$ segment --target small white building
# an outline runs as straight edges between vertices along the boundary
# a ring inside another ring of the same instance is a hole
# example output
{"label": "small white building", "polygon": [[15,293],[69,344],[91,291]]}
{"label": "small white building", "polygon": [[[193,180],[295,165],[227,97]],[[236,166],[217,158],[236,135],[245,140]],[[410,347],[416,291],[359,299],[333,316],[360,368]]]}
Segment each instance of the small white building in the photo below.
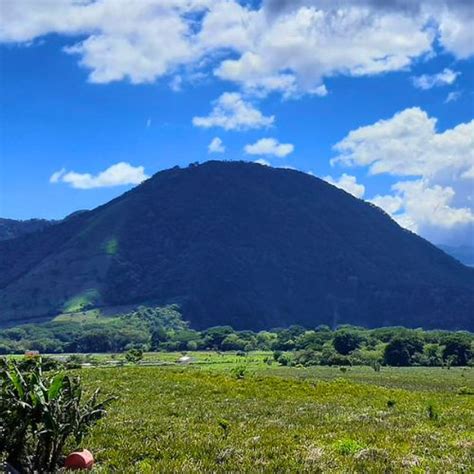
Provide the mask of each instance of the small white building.
{"label": "small white building", "polygon": [[191,363],[194,360],[189,356],[185,355],[181,357],[180,357],[177,362],[178,363],[183,365]]}

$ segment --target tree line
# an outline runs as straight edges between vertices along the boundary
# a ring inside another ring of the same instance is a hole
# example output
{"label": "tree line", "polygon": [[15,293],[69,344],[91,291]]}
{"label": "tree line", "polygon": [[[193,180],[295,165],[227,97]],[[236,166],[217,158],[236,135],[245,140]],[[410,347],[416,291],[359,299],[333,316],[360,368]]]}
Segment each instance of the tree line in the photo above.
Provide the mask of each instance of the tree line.
{"label": "tree line", "polygon": [[163,307],[141,308],[121,316],[105,317],[94,311],[41,324],[29,324],[0,330],[0,354],[16,354],[31,350],[47,353],[115,353],[137,349],[145,351],[185,351],[206,350],[247,352],[256,350],[273,351],[273,357],[279,364],[291,366],[330,365],[371,365],[376,371],[381,365],[398,366],[462,366],[474,364],[474,335],[468,332],[430,331],[400,327],[390,327],[371,329],[345,325],[332,329],[327,326],[308,328],[296,325],[257,332],[248,330],[238,331],[229,326],[218,326],[199,331],[191,328],[182,318],[177,305]]}

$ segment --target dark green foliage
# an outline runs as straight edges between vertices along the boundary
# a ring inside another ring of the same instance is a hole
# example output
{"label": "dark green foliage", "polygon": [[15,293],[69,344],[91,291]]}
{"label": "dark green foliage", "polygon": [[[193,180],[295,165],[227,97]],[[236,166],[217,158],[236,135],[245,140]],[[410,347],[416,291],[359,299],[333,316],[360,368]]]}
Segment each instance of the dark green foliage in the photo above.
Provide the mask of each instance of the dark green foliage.
{"label": "dark green foliage", "polygon": [[246,344],[247,344],[245,340],[241,339],[237,334],[230,334],[222,341],[221,346],[222,350],[227,350],[244,351]]}
{"label": "dark green foliage", "polygon": [[384,361],[386,365],[401,366],[409,366],[411,361],[411,357],[408,348],[403,339],[399,338],[394,338],[386,347],[384,353]]}
{"label": "dark green foliage", "polygon": [[423,357],[421,365],[434,366],[438,366],[442,365],[441,348],[439,344],[428,343],[424,345],[423,353],[424,359]]}
{"label": "dark green foliage", "polygon": [[[194,329],[231,325],[235,330],[250,329],[256,330],[298,324],[308,327],[346,323],[374,327],[386,324],[433,328],[474,328],[472,319],[474,270],[464,266],[421,238],[401,228],[381,210],[305,173],[238,162],[209,162],[198,166],[162,171],[132,190],[96,209],[78,214],[41,231],[0,242],[0,318],[3,325],[50,318],[65,309],[78,312],[82,308],[145,304],[161,306],[179,300],[184,315]],[[280,350],[292,350],[299,334],[295,333]],[[158,329],[153,337],[155,347],[163,342]],[[50,341],[44,340],[40,350],[48,350]]]}
{"label": "dark green foliage", "polygon": [[327,327],[325,328],[317,328],[313,331],[306,331],[302,334],[297,337],[295,342],[295,346],[304,349],[321,350],[325,343],[333,339],[333,332]]}
{"label": "dark green foliage", "polygon": [[108,329],[104,328],[99,328],[95,329],[92,329],[83,333],[82,335],[77,338],[75,342],[76,346],[76,351],[81,352],[110,352],[112,349],[112,344]]}
{"label": "dark green foliage", "polygon": [[[131,348],[152,349],[160,349],[166,341],[175,341],[175,350],[186,349],[186,343],[191,340],[198,339],[197,332],[187,329],[188,324],[182,320],[181,316],[176,306],[172,305],[164,307],[140,308],[124,315],[111,318],[104,317],[99,319],[90,317],[82,321],[79,317],[77,322],[72,319],[55,321],[42,324],[30,324],[15,328],[0,330],[0,349],[3,345],[5,353],[21,353],[27,350],[38,350],[43,353],[78,352],[82,353],[101,352],[124,352]],[[163,342],[152,340],[157,328],[160,328]],[[51,342],[46,346],[41,343],[46,340]]]}
{"label": "dark green foliage", "polygon": [[446,362],[450,358],[451,365],[455,365],[460,366],[467,365],[469,360],[472,356],[471,343],[470,337],[466,334],[454,334],[447,336],[444,340],[443,358]]}
{"label": "dark green foliage", "polygon": [[245,378],[245,377],[248,372],[248,368],[244,365],[237,365],[231,369],[231,372],[234,377],[238,379],[242,379]]}
{"label": "dark green foliage", "polygon": [[84,400],[81,384],[79,379],[63,373],[43,373],[41,358],[27,367],[18,365],[13,361],[0,360],[0,451],[6,455],[6,461],[13,467],[23,473],[39,472],[43,473],[54,472],[58,468],[65,444],[71,438],[77,447],[91,426],[106,414],[105,406],[110,400],[98,402],[98,389],[89,399]]}
{"label": "dark green foliage", "polygon": [[427,414],[429,419],[434,421],[438,421],[440,417],[440,415],[439,411],[436,406],[432,403],[429,403],[427,407]]}
{"label": "dark green foliage", "polygon": [[406,335],[404,336],[397,336],[391,340],[385,348],[384,355],[384,362],[386,365],[399,366],[407,366],[411,365],[413,356],[417,353],[423,352],[423,342],[419,339],[417,335]]}
{"label": "dark green foliage", "polygon": [[219,427],[222,429],[224,437],[227,437],[230,429],[230,426],[228,421],[224,419],[220,419],[218,422]]}
{"label": "dark green foliage", "polygon": [[129,350],[126,352],[125,357],[128,362],[136,364],[137,363],[143,358],[143,351],[139,349],[133,348]]}
{"label": "dark green foliage", "polygon": [[295,358],[293,354],[289,352],[285,352],[275,351],[274,354],[274,360],[283,366],[290,366],[294,365],[295,361]]}
{"label": "dark green foliage", "polygon": [[277,338],[273,346],[275,349],[283,351],[287,350],[291,350],[297,348],[297,341],[304,335],[305,329],[301,326],[297,325],[293,325],[286,329],[279,329],[275,330],[277,334]]}
{"label": "dark green foliage", "polygon": [[345,366],[352,365],[352,361],[350,357],[342,355],[335,351],[333,347],[329,346],[325,346],[321,352],[321,360],[320,358],[321,365],[330,365],[328,366],[338,365]]}
{"label": "dark green foliage", "polygon": [[315,365],[319,365],[321,362],[321,358],[317,352],[313,350],[309,349],[298,351],[295,352],[295,358],[294,363],[297,365],[310,366]]}
{"label": "dark green foliage", "polygon": [[228,336],[235,331],[229,326],[218,326],[210,328],[203,332],[203,334],[206,344],[206,346],[212,348],[216,349],[220,348],[222,343]]}
{"label": "dark green foliage", "polygon": [[[182,318],[177,306],[142,308],[119,317],[103,318],[88,317],[83,321],[60,321],[35,325],[25,325],[0,332],[0,347],[7,353],[19,353],[38,347],[38,340],[51,339],[51,353],[72,352],[92,353],[97,352],[128,352],[133,359],[131,351],[191,351],[207,350],[234,351],[239,356],[255,350],[274,351],[274,360],[283,365],[312,366],[316,365],[331,366],[366,365],[379,372],[382,364],[400,366],[436,366],[469,365],[473,363],[471,346],[474,340],[472,332],[450,333],[446,331],[432,331],[412,330],[397,327],[372,330],[345,326],[333,331],[328,328],[305,329],[299,326],[269,331],[236,331],[230,326],[213,327],[203,331],[192,330]],[[79,367],[84,363],[95,363],[90,357],[73,360],[79,356],[71,356],[65,362],[67,367]],[[152,337],[159,331],[160,336],[157,340]]]}
{"label": "dark green foliage", "polygon": [[335,333],[333,340],[333,345],[337,352],[343,355],[347,355],[353,351],[358,348],[362,340],[360,334],[354,331],[346,330],[340,330]]}

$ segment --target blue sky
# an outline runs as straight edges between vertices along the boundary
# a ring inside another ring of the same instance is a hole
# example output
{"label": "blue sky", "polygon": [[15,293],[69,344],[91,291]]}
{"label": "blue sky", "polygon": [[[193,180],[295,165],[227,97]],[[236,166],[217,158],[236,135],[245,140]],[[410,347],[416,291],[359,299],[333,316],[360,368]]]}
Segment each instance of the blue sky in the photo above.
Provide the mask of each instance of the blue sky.
{"label": "blue sky", "polygon": [[120,0],[40,2],[5,0],[2,7],[0,101],[0,217],[24,219],[32,217],[61,218],[75,210],[92,208],[120,194],[158,170],[208,159],[248,160],[310,172],[384,208],[404,226],[438,243],[460,244],[473,242],[474,204],[473,37],[470,31],[474,14],[468,2],[413,2],[363,0],[352,2],[298,1],[239,2],[231,0],[147,0],[124,3]]}

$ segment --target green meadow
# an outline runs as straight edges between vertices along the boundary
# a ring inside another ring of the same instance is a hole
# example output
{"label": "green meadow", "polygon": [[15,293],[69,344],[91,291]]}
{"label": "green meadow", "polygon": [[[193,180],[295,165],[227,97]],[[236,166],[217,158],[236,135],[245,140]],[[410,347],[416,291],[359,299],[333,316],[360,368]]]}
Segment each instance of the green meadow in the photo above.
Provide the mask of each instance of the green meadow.
{"label": "green meadow", "polygon": [[383,368],[378,372],[366,367],[282,367],[272,362],[269,353],[257,352],[244,356],[196,351],[190,364],[178,365],[179,353],[147,353],[138,366],[106,367],[111,356],[99,356],[100,366],[78,371],[87,388],[101,387],[104,394],[119,397],[109,408],[109,414],[95,426],[82,444],[95,454],[97,461],[95,472],[151,473],[162,472],[408,472],[474,472],[474,376],[472,368]]}

